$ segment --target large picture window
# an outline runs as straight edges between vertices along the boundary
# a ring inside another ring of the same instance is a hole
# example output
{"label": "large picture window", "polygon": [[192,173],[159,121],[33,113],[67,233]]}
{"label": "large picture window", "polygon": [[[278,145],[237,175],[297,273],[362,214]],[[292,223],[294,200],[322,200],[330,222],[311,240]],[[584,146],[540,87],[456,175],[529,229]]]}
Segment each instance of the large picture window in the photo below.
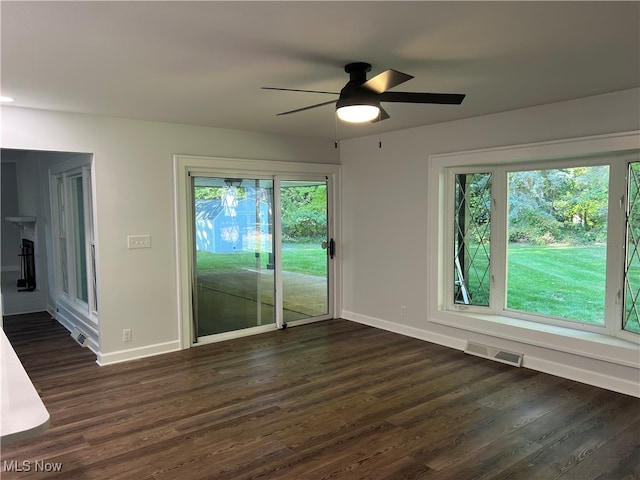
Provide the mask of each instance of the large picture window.
{"label": "large picture window", "polygon": [[[576,160],[566,166],[540,169],[515,169],[511,166],[497,166],[483,173],[456,170],[451,177],[452,206],[450,222],[454,231],[453,244],[454,257],[450,267],[454,270],[454,280],[450,286],[452,304],[472,307],[486,307],[505,315],[523,315],[530,319],[555,324],[606,326],[605,294],[607,287],[607,250],[609,207],[612,200],[626,197],[626,191],[610,191],[610,164],[571,166]],[[625,306],[623,318],[607,320],[621,324],[623,330],[638,333],[638,307],[640,291],[639,213],[637,176],[639,162],[629,162],[627,168],[615,168],[616,174],[625,176],[625,183],[615,181],[614,185],[624,185],[629,194],[626,217],[626,245],[627,257],[624,274]],[[501,223],[507,227],[502,236],[491,234],[492,209],[501,215]],[[504,255],[505,261],[492,266],[492,256]],[[622,288],[620,280],[611,279],[609,288]],[[494,178],[500,178],[503,184],[493,189]],[[505,205],[501,210],[492,206]]]}
{"label": "large picture window", "polygon": [[518,171],[507,172],[507,233],[506,308],[554,318],[604,325],[605,307],[607,230],[609,194],[609,167],[605,165]]}
{"label": "large picture window", "polygon": [[441,180],[430,184],[437,187],[439,199],[431,213],[439,226],[436,244],[442,258],[433,277],[437,289],[435,317],[462,326],[475,320],[513,324],[519,321],[596,333],[638,342],[640,338],[640,154],[637,149],[542,158],[534,156],[527,160],[525,151],[514,149],[516,160],[508,159],[505,152],[499,152],[496,159],[486,152],[460,154],[457,162],[445,157],[431,165],[430,173]]}

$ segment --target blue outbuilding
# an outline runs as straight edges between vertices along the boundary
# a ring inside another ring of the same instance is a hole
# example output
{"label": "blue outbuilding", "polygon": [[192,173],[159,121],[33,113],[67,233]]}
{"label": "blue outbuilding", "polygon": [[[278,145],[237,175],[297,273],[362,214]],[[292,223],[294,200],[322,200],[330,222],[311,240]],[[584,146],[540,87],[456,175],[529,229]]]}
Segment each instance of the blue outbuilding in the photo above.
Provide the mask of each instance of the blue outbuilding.
{"label": "blue outbuilding", "polygon": [[251,251],[268,252],[272,251],[271,219],[269,203],[263,200],[257,202],[255,196],[249,196],[239,199],[235,199],[231,205],[223,205],[223,199],[195,200],[195,220],[196,250],[214,253],[235,253]]}

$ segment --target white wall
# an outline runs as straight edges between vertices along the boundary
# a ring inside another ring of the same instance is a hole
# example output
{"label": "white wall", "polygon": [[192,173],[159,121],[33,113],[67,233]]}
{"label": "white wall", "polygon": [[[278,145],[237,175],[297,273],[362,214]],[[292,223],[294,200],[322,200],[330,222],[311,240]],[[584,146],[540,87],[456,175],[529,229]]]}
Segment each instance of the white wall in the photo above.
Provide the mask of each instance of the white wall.
{"label": "white wall", "polygon": [[[427,157],[433,154],[528,143],[627,131],[640,130],[640,88],[626,91],[463,120],[382,134],[382,149],[378,148],[378,135],[340,142],[343,186],[342,201],[343,317],[427,339],[457,348],[463,348],[468,339],[495,345],[496,339],[428,322],[427,246],[429,229],[436,227],[427,224]],[[497,346],[516,351],[524,351],[541,360],[538,364],[540,369],[605,386],[608,377],[618,377],[621,385],[634,388],[640,393],[638,369],[594,361],[584,358],[504,341]],[[407,316],[400,316],[400,305],[407,306]],[[542,359],[548,360],[549,365],[542,367]]]}
{"label": "white wall", "polygon": [[0,263],[2,270],[19,270],[20,266],[20,257],[18,257],[20,240],[20,230],[4,219],[8,216],[19,216],[18,192],[17,188],[16,163],[12,162],[2,162],[1,167],[2,171],[0,175],[1,181],[1,195],[0,206],[1,204],[0,218],[1,240],[0,238],[1,252]]}
{"label": "white wall", "polygon": [[[93,153],[94,159],[97,227],[100,335],[99,361],[108,362],[115,357],[122,359],[179,348],[178,336],[176,246],[174,227],[173,176],[173,154],[186,154],[248,159],[325,163],[338,164],[338,154],[331,141],[190,126],[6,107],[2,113],[2,148],[10,148]],[[133,234],[147,234],[151,236],[152,248],[139,250],[126,249],[126,237]],[[132,328],[132,342],[125,345],[122,340],[122,329]]]}
{"label": "white wall", "polygon": [[[210,156],[342,164],[342,296],[344,317],[369,323],[460,348],[467,339],[487,342],[481,335],[470,336],[452,328],[427,322],[427,248],[427,157],[432,154],[634,130],[640,129],[640,89],[632,90],[482,117],[382,134],[383,148],[378,149],[378,135],[342,141],[339,160],[332,142],[264,134],[23,109],[13,107],[3,108],[1,147],[95,153],[95,166],[101,341],[99,358],[124,357],[178,348],[177,276],[172,183],[172,155],[177,153]],[[550,370],[575,379],[581,371],[594,383],[607,386],[605,378],[619,379],[627,384],[637,384],[638,370],[530,347],[529,354],[549,358]],[[152,238],[151,250],[127,250],[125,237],[132,234],[149,234]],[[122,329],[133,329],[133,342],[125,346],[122,341]],[[400,305],[407,305],[407,316],[400,316]],[[506,341],[502,348],[516,349]]]}

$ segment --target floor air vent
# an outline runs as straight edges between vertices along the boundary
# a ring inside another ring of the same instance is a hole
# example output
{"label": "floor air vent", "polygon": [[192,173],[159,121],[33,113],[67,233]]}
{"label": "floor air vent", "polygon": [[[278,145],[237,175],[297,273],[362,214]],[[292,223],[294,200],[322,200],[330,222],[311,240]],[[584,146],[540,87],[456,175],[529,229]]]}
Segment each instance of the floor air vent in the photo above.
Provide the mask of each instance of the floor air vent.
{"label": "floor air vent", "polygon": [[472,342],[468,342],[465,351],[465,353],[494,360],[500,362],[515,366],[520,367],[522,363],[523,354],[507,351],[494,347]]}
{"label": "floor air vent", "polygon": [[75,327],[71,333],[71,337],[78,343],[83,347],[87,347],[87,339],[86,335],[85,335],[76,328]]}

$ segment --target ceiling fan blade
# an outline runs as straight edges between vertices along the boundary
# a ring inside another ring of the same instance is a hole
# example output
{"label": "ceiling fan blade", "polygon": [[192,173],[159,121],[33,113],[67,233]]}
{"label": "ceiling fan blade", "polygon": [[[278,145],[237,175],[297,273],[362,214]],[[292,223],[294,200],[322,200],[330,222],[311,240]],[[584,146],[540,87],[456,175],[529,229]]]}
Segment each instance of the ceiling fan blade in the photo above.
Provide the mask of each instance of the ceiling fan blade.
{"label": "ceiling fan blade", "polygon": [[371,121],[371,123],[376,123],[383,120],[390,118],[389,114],[381,107],[380,108],[380,113],[378,117]]}
{"label": "ceiling fan blade", "polygon": [[303,92],[306,93],[315,93],[328,94],[337,95],[340,93],[338,92],[318,91],[314,90],[294,89],[287,88],[269,87],[261,87],[261,89],[273,90],[282,91]]}
{"label": "ceiling fan blade", "polygon": [[362,86],[380,94],[415,77],[392,69],[389,69],[368,80],[362,84]]}
{"label": "ceiling fan blade", "polygon": [[299,112],[330,104],[335,104],[337,100],[332,100],[330,101],[321,103],[293,110],[280,113],[277,114],[277,116],[285,115]]}
{"label": "ceiling fan blade", "polygon": [[379,95],[379,100],[383,102],[419,103],[442,104],[461,104],[466,95],[464,94],[434,93],[402,92],[384,92]]}

